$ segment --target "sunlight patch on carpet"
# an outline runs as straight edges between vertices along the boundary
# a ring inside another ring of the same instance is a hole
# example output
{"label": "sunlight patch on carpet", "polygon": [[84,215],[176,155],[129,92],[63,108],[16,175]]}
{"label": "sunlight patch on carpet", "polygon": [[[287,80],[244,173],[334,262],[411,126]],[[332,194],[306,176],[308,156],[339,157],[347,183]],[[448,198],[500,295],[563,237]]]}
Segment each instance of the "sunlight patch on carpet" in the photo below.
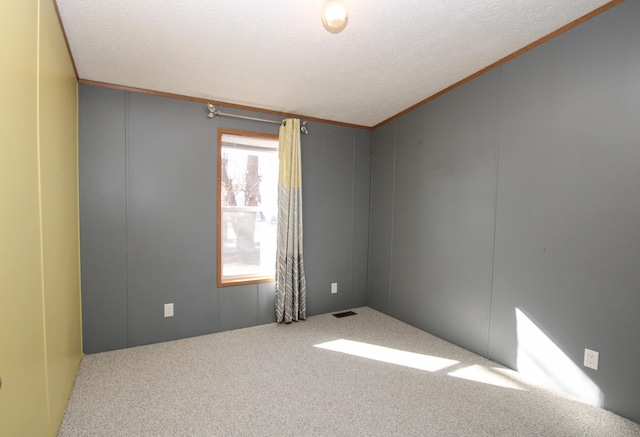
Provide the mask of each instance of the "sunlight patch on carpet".
{"label": "sunlight patch on carpet", "polygon": [[492,385],[499,387],[528,391],[523,386],[512,379],[499,373],[498,370],[475,364],[447,373],[451,376],[475,382]]}
{"label": "sunlight patch on carpet", "polygon": [[343,353],[374,360],[431,372],[435,372],[457,364],[459,361],[433,356],[416,353],[355,341],[343,339],[337,340],[315,345],[314,347]]}

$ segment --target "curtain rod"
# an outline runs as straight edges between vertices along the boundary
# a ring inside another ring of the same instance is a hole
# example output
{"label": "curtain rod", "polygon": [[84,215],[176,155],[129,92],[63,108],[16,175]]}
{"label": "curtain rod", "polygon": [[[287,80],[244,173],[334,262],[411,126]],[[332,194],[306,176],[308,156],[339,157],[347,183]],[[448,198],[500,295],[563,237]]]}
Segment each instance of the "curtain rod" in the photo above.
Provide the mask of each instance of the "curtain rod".
{"label": "curtain rod", "polygon": [[[215,108],[215,107],[212,103],[207,104],[208,114],[208,118],[212,118],[215,116],[224,116],[229,117],[249,120],[269,123],[278,124],[286,124],[286,120],[279,121],[252,117],[235,114],[225,113]],[[300,129],[303,134],[308,134],[307,121],[301,121],[301,125]]]}

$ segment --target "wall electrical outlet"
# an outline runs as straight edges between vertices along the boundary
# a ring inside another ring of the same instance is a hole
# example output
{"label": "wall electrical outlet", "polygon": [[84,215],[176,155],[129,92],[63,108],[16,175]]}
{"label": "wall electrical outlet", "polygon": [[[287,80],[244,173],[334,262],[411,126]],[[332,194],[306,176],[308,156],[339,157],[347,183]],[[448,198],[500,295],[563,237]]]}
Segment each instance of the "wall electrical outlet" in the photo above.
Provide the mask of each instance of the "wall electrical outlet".
{"label": "wall electrical outlet", "polygon": [[584,361],[584,366],[596,370],[598,370],[599,362],[599,352],[595,351],[585,348]]}
{"label": "wall electrical outlet", "polygon": [[332,283],[331,286],[331,292],[332,294],[336,294],[338,291],[338,283]]}
{"label": "wall electrical outlet", "polygon": [[174,315],[174,304],[172,303],[166,303],[168,304],[164,304],[164,317],[173,317]]}

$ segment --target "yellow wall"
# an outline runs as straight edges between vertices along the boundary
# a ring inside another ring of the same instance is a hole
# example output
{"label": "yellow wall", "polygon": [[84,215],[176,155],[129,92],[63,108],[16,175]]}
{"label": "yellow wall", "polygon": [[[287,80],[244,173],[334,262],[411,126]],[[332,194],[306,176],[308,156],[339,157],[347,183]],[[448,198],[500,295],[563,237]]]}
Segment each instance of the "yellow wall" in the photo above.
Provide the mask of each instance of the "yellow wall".
{"label": "yellow wall", "polygon": [[77,159],[77,83],[55,12],[52,0],[0,0],[0,85],[2,98],[0,102],[0,374],[3,382],[0,392],[0,436],[56,436],[81,357],[81,319],[79,280]]}
{"label": "yellow wall", "polygon": [[0,436],[44,436],[48,426],[45,369],[44,326],[41,278],[37,122],[37,2],[0,0],[0,32],[1,50],[0,85],[1,89],[0,110],[0,326],[0,376],[2,380],[0,391]]}
{"label": "yellow wall", "polygon": [[42,231],[43,271],[45,333],[49,404],[51,427],[57,433],[75,378],[81,355],[81,313],[79,271],[78,156],[78,144],[77,81],[53,4],[53,0],[41,0],[39,44],[39,136]]}

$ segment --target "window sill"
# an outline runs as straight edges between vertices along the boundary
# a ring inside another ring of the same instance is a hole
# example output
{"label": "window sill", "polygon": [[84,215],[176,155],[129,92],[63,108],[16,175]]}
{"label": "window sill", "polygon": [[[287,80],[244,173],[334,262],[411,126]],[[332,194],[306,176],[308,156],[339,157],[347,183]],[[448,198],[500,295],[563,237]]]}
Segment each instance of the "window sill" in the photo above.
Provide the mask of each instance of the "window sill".
{"label": "window sill", "polygon": [[252,276],[250,277],[234,277],[218,279],[217,287],[225,287],[245,285],[260,283],[273,282],[275,281],[275,277],[271,276]]}

